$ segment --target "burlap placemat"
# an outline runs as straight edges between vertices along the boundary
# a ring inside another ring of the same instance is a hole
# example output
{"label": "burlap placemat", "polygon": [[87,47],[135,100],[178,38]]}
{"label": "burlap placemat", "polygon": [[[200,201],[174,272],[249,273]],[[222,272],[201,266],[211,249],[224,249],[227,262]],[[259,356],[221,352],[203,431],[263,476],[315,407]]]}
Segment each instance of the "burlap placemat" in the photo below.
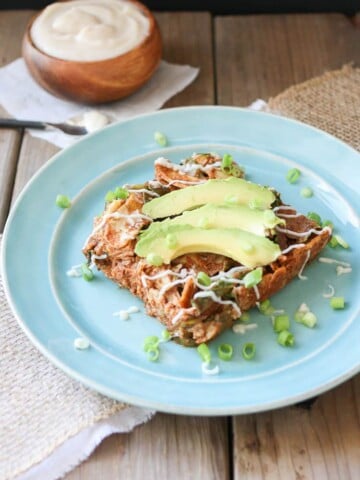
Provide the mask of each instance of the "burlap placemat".
{"label": "burlap placemat", "polygon": [[[130,407],[121,403],[110,400],[90,390],[68,377],[55,367],[34,348],[20,329],[7,304],[0,277],[0,459],[0,478],[4,480],[13,479],[21,473],[45,459],[62,444],[83,430]],[[269,100],[267,109],[275,113],[294,118],[318,127],[334,135],[360,150],[360,70],[346,65],[340,70],[331,72],[288,89],[276,97]]]}
{"label": "burlap placemat", "polygon": [[323,75],[289,88],[277,96],[268,100],[268,108],[271,112],[296,119],[324,130],[360,150],[360,68],[355,68],[350,65],[345,65],[342,69],[325,73]]}

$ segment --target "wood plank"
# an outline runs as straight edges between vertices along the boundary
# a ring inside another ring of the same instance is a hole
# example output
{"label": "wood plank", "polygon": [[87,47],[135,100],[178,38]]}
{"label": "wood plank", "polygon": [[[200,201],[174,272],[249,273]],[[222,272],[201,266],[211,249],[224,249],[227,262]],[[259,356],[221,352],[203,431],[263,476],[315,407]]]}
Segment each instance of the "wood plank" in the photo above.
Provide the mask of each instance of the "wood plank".
{"label": "wood plank", "polygon": [[[17,162],[22,136],[22,132],[8,129],[0,129],[0,189],[1,193],[0,200],[0,231],[1,233],[7,216],[15,174]],[[0,13],[0,66],[3,66],[14,60],[21,55],[21,38],[27,22],[30,16],[30,12],[17,12],[5,11]],[[5,117],[9,115],[0,105],[0,116]]]}
{"label": "wood plank", "polygon": [[205,104],[214,104],[214,80],[211,17],[209,13],[203,12],[179,12],[177,13],[157,13],[156,17],[160,27],[164,46],[163,58],[167,61],[174,63],[185,64],[200,68],[200,73],[193,83],[166,103],[165,107],[183,106]]}
{"label": "wood plank", "polygon": [[335,479],[358,480],[360,470],[360,422],[359,409],[360,376],[321,396],[310,410],[294,407],[254,415],[234,417],[234,480],[260,479],[273,480],[318,480]]}
{"label": "wood plank", "polygon": [[296,14],[292,15],[261,15],[217,17],[215,21],[217,91],[219,104],[246,106],[257,98],[266,99],[279,93],[286,88],[329,70],[338,68],[352,61],[360,64],[360,32],[349,19],[340,14]]}
{"label": "wood plank", "polygon": [[66,480],[78,480],[82,479],[93,480],[100,478],[142,480],[146,478],[152,479],[191,480],[229,480],[229,474],[227,448],[227,432],[223,418],[208,419],[203,417],[186,417],[161,414],[157,414],[153,420],[146,424],[137,428],[131,434],[114,435],[103,442],[88,461],[79,466],[72,472],[66,476]]}

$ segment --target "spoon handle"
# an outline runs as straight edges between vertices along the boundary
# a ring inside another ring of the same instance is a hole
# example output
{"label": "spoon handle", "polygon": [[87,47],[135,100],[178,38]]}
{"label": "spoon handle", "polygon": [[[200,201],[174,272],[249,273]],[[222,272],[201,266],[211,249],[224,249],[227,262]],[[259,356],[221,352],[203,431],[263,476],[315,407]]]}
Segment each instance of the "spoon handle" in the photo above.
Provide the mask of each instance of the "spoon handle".
{"label": "spoon handle", "polygon": [[9,118],[0,118],[0,128],[25,128],[44,129],[46,128],[46,124],[42,122],[38,121],[25,120],[21,120]]}

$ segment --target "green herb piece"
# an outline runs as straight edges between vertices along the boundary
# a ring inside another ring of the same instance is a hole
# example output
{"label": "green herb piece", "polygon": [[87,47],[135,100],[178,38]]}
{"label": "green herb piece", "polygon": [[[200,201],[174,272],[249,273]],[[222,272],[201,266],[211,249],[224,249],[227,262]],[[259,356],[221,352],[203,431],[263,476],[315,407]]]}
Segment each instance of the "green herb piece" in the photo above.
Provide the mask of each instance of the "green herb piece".
{"label": "green herb piece", "polygon": [[149,348],[153,348],[155,347],[157,348],[159,344],[159,338],[156,336],[149,336],[147,337],[146,337],[143,344],[143,348],[145,352],[147,352]]}
{"label": "green herb piece", "polygon": [[149,345],[146,351],[148,360],[154,362],[158,360],[160,352],[158,347],[154,345]]}
{"label": "green herb piece", "polygon": [[338,241],[335,236],[331,236],[330,241],[329,239],[328,245],[329,247],[334,248],[338,245]]}
{"label": "green herb piece", "polygon": [[290,325],[290,321],[288,316],[286,315],[279,315],[281,316],[276,316],[274,320],[274,326],[273,324],[274,331],[278,333],[282,331],[286,331],[289,329]]}
{"label": "green herb piece", "polygon": [[83,263],[81,266],[81,268],[82,278],[87,281],[89,281],[93,280],[94,276],[93,272],[92,271],[87,264],[88,263]]}
{"label": "green herb piece", "polygon": [[239,177],[238,178],[242,177],[244,173],[244,169],[239,166],[235,164],[231,165],[229,173],[229,174],[235,177]]}
{"label": "green herb piece", "polygon": [[204,343],[198,345],[197,350],[201,358],[204,363],[210,363],[211,359],[211,354],[208,346]]}
{"label": "green herb piece", "polygon": [[315,314],[311,312],[305,312],[299,321],[299,323],[300,323],[308,327],[309,328],[314,328],[317,322],[317,318]]}
{"label": "green herb piece", "polygon": [[309,187],[305,187],[301,189],[300,194],[301,196],[305,198],[309,198],[313,196],[313,190]]}
{"label": "green herb piece", "polygon": [[118,199],[124,199],[128,198],[129,194],[128,190],[124,188],[120,187],[118,187],[114,190],[115,198]]}
{"label": "green herb piece", "polygon": [[197,275],[197,280],[201,285],[205,286],[209,286],[211,283],[211,278],[204,272],[199,272]]}
{"label": "green herb piece", "polygon": [[268,299],[259,303],[259,310],[262,314],[266,315],[270,315],[274,312],[274,308],[271,304],[270,300]]}
{"label": "green herb piece", "polygon": [[307,215],[308,218],[313,221],[319,225],[321,225],[321,217],[315,212],[309,212]]}
{"label": "green herb piece", "polygon": [[115,193],[112,191],[108,191],[106,195],[105,196],[105,202],[107,202],[108,203],[114,201],[116,197],[115,198]]}
{"label": "green herb piece", "polygon": [[146,260],[148,264],[155,266],[161,266],[163,263],[163,261],[162,257],[154,253],[150,253],[146,256]]}
{"label": "green herb piece", "polygon": [[278,335],[277,340],[280,345],[287,347],[289,347],[293,346],[295,341],[294,336],[293,334],[286,330],[282,330]]}
{"label": "green herb piece", "polygon": [[230,361],[233,355],[233,349],[232,345],[224,343],[225,344],[221,344],[218,348],[218,354],[219,358],[225,361]]}
{"label": "green herb piece", "polygon": [[325,228],[327,226],[329,226],[332,230],[334,229],[334,225],[330,220],[326,220],[322,223],[322,227]]}
{"label": "green herb piece", "polygon": [[68,196],[60,194],[58,195],[57,196],[55,202],[58,207],[65,209],[70,207],[71,205],[71,201]]}
{"label": "green herb piece", "polygon": [[292,184],[297,182],[301,174],[300,170],[296,168],[293,168],[288,171],[286,175],[286,180],[290,183]]}
{"label": "green herb piece", "polygon": [[240,321],[245,322],[249,321],[250,319],[250,314],[247,312],[243,312],[245,313],[242,313],[239,319]]}
{"label": "green herb piece", "polygon": [[171,335],[169,331],[165,329],[166,330],[163,330],[161,334],[164,341],[167,341],[171,339]]}
{"label": "green herb piece", "polygon": [[333,237],[335,238],[337,242],[342,248],[347,249],[349,248],[349,244],[339,235],[334,235]]}
{"label": "green herb piece", "polygon": [[245,344],[244,345],[242,349],[242,354],[243,358],[247,360],[252,360],[250,359],[254,358],[256,351],[255,344],[250,342],[249,342]]}
{"label": "green herb piece", "polygon": [[231,167],[233,163],[233,159],[232,155],[228,154],[224,154],[222,158],[221,167],[222,170],[226,172],[228,172]]}
{"label": "green herb piece", "polygon": [[158,131],[157,130],[154,134],[154,139],[157,144],[162,147],[163,147],[167,146],[168,142],[167,137],[162,133]]}
{"label": "green herb piece", "polygon": [[345,301],[344,297],[332,297],[330,300],[330,306],[335,310],[340,309],[344,309],[345,305]]}
{"label": "green herb piece", "polygon": [[258,267],[245,275],[243,278],[244,284],[246,288],[251,288],[260,283],[262,279],[262,275],[263,271],[261,267]]}

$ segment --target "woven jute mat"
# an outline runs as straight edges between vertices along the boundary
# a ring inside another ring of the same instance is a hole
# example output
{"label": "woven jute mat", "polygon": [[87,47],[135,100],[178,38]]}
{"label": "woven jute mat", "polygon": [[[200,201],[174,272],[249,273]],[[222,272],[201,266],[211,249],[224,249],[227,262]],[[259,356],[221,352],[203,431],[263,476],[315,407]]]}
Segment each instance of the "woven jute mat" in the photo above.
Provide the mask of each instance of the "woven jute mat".
{"label": "woven jute mat", "polygon": [[355,68],[350,65],[345,65],[342,69],[325,73],[321,76],[291,87],[268,101],[268,108],[271,112],[299,120],[321,129],[337,137],[360,151],[360,68]]}
{"label": "woven jute mat", "polygon": [[[0,480],[10,480],[42,461],[55,451],[62,444],[83,430],[128,408],[128,406],[101,396],[68,377],[53,365],[36,350],[20,329],[7,303],[0,278]],[[340,70],[327,73],[319,77],[288,89],[276,97],[270,99],[267,107],[270,111],[308,123],[332,134],[360,150],[360,70],[346,65]]]}

